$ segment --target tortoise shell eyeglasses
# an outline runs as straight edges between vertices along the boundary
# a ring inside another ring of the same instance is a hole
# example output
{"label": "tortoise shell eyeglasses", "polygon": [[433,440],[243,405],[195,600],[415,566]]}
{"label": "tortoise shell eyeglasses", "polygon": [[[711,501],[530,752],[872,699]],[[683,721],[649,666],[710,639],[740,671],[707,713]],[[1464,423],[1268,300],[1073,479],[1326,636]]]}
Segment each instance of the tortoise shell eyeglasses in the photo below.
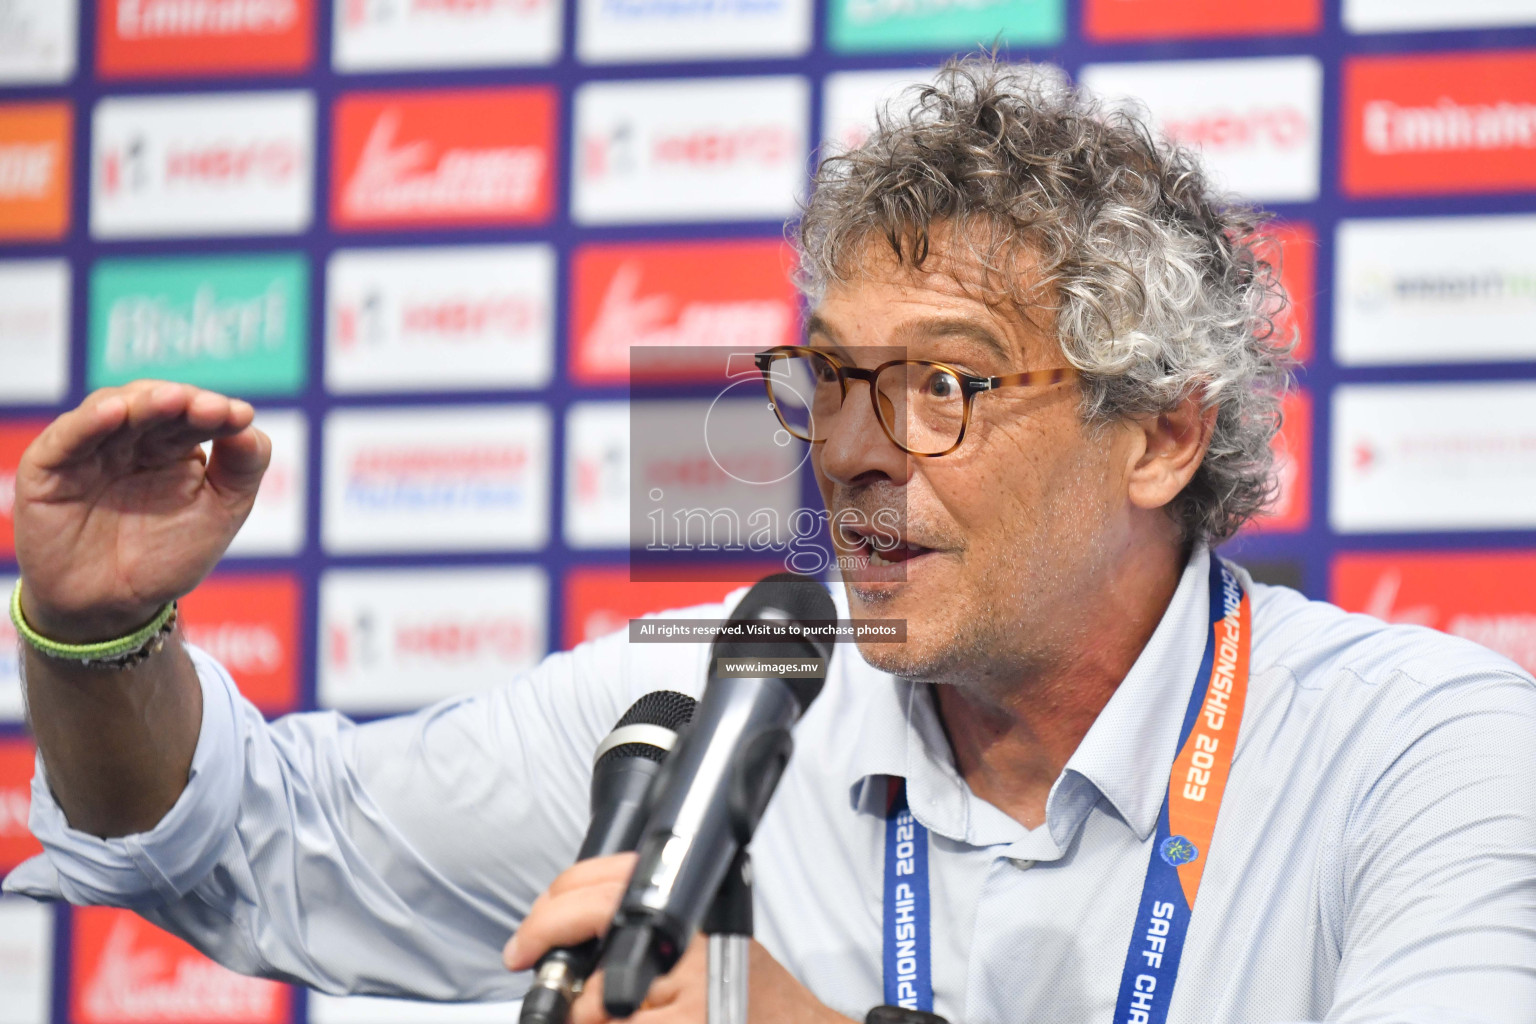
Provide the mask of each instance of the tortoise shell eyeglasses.
{"label": "tortoise shell eyeglasses", "polygon": [[954,451],[964,441],[975,395],[1005,387],[1047,387],[1077,378],[1077,370],[1067,366],[993,376],[975,376],[941,361],[894,359],[869,369],[855,366],[830,351],[806,346],[779,346],[753,354],[778,421],[791,435],[814,444],[827,440],[845,400],[851,379],[867,383],[876,417],[888,438],[901,450],[917,457],[940,457]]}

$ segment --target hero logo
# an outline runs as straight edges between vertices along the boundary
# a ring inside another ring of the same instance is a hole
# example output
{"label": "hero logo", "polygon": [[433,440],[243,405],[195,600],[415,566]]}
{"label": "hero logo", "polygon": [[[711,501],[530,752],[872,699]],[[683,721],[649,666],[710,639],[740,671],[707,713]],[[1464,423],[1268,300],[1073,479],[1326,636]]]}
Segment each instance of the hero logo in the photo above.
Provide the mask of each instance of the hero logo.
{"label": "hero logo", "polygon": [[1082,82],[1088,89],[1133,108],[1143,104],[1158,128],[1172,140],[1200,151],[1206,167],[1222,186],[1254,199],[1308,201],[1318,192],[1322,80],[1321,64],[1312,56],[1250,59],[1091,65],[1083,69]]}
{"label": "hero logo", "polygon": [[357,613],[349,624],[335,623],[328,626],[329,656],[332,668],[342,672],[373,668],[406,659],[452,662],[490,658],[519,665],[527,663],[534,648],[534,641],[526,621],[521,618],[485,616],[467,619],[453,618],[413,622],[408,624],[392,623],[386,631],[375,612],[365,610]]}
{"label": "hero logo", "polygon": [[547,584],[542,570],[532,567],[452,570],[344,570],[327,572],[320,584],[322,656],[319,667],[318,696],[322,705],[364,712],[395,710],[420,706],[451,695],[483,689],[497,679],[537,663],[544,653]]}
{"label": "hero logo", "polygon": [[51,193],[62,155],[58,146],[50,142],[36,143],[16,143],[0,146],[0,201],[37,200],[47,197]]}
{"label": "hero logo", "polygon": [[241,143],[221,140],[205,146],[184,148],[168,147],[158,168],[150,166],[144,136],[136,136],[122,145],[108,150],[102,157],[103,189],[112,196],[126,188],[143,189],[156,180],[168,188],[205,186],[210,187],[238,187],[250,181],[258,181],[268,185],[282,185],[298,173],[303,154],[299,147],[287,140],[258,140]]}
{"label": "hero logo", "polygon": [[119,37],[128,40],[189,36],[286,33],[295,27],[301,13],[297,0],[117,0],[116,29]]}
{"label": "hero logo", "polygon": [[[505,295],[485,297],[455,297],[439,299],[401,299],[398,319],[397,335],[408,343],[424,345],[476,341],[487,335],[516,336],[527,332],[541,314],[537,307],[525,296]],[[342,304],[337,313],[337,339],[344,350],[362,343],[378,344],[391,333],[383,321],[384,296],[380,290],[372,289],[355,303]]]}
{"label": "hero logo", "polygon": [[632,123],[625,122],[614,126],[605,136],[583,140],[583,173],[594,180],[612,174],[628,174],[645,165],[664,168],[672,164],[697,168],[726,168],[737,164],[777,165],[798,151],[800,137],[780,124],[712,125],[678,133],[659,133],[650,139],[648,154],[637,157],[635,151],[637,131]]}
{"label": "hero logo", "polygon": [[94,907],[76,910],[75,987],[72,1019],[81,1024],[121,1024],[125,1022],[205,1024],[276,1024],[287,1019],[287,992],[279,983],[241,976],[220,966],[127,911]]}
{"label": "hero logo", "polygon": [[672,81],[588,83],[576,95],[576,171],[573,189],[573,214],[580,223],[605,223],[674,220],[777,218],[793,210],[801,182],[808,86],[802,77],[778,77]]}
{"label": "hero logo", "polygon": [[527,223],[541,221],[549,215],[554,95],[546,87],[381,97],[347,96],[338,105],[336,183],[332,212],[339,226],[354,227],[401,223]]}
{"label": "hero logo", "polygon": [[328,264],[329,329],[326,375],[329,386],[340,391],[413,391],[451,388],[531,387],[546,384],[552,372],[552,315],[555,257],[548,245],[470,246],[340,251]]}
{"label": "hero logo", "polygon": [[274,233],[302,230],[310,221],[314,98],[303,91],[184,97],[111,97],[98,103],[94,117],[92,229],[96,237],[136,237],[160,235]]}
{"label": "hero logo", "polygon": [[727,347],[755,350],[795,341],[798,305],[786,272],[790,258],[778,240],[745,240],[654,244],[593,245],[578,250],[574,263],[573,307],[576,336],[573,371],[578,378],[592,381],[625,379],[630,371],[630,351],[634,346]]}

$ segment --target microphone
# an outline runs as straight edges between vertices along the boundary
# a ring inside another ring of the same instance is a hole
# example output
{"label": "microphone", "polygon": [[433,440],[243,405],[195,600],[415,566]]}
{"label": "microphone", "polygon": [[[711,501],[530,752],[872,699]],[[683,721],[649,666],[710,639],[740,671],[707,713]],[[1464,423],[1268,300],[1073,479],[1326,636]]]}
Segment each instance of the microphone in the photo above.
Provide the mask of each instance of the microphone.
{"label": "microphone", "polygon": [[[697,703],[693,698],[672,690],[650,692],[634,703],[595,751],[591,795],[592,820],[577,856],[577,861],[634,850],[646,821],[647,795],[680,731],[692,720]],[[523,1002],[519,1024],[566,1024],[571,1003],[596,966],[600,940],[592,939],[577,945],[551,949],[535,964],[535,978]]]}
{"label": "microphone", "polygon": [[[748,677],[721,674],[718,657],[752,657],[770,660],[831,657],[833,637],[824,634],[784,643],[720,638],[712,650],[710,675],[695,721],[658,778],[634,873],[610,930],[603,957],[605,1010],[614,1018],[629,1018],[642,1003],[654,979],[672,968],[699,926],[737,852],[748,844],[792,751],[790,728],[821,691],[824,678]],[[825,624],[837,617],[828,589],[815,580],[785,572],[759,582],[745,595],[730,624],[776,626]]]}

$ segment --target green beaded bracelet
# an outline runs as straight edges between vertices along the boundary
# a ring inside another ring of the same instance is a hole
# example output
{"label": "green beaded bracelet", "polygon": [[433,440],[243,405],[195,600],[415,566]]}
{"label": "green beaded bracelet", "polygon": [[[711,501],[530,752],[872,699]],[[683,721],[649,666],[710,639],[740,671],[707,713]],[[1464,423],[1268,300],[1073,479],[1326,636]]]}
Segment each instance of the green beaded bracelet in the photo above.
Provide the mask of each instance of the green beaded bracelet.
{"label": "green beaded bracelet", "polygon": [[22,581],[18,579],[10,600],[10,616],[19,636],[41,653],[52,658],[94,667],[124,668],[143,660],[158,650],[167,635],[174,629],[177,607],[176,601],[168,602],[148,624],[131,634],[117,639],[87,644],[64,644],[48,639],[37,632],[25,621],[21,604]]}

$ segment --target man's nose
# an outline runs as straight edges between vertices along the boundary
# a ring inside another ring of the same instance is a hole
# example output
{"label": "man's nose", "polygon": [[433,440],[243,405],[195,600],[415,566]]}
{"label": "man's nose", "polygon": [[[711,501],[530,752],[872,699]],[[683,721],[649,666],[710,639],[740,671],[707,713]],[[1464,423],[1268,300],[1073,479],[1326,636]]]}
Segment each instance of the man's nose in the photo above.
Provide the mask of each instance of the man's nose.
{"label": "man's nose", "polygon": [[872,474],[898,484],[905,484],[913,472],[915,461],[893,443],[877,419],[867,390],[871,385],[863,381],[850,380],[844,403],[830,425],[826,441],[821,445],[819,464],[823,474],[837,483],[847,486],[869,482]]}

